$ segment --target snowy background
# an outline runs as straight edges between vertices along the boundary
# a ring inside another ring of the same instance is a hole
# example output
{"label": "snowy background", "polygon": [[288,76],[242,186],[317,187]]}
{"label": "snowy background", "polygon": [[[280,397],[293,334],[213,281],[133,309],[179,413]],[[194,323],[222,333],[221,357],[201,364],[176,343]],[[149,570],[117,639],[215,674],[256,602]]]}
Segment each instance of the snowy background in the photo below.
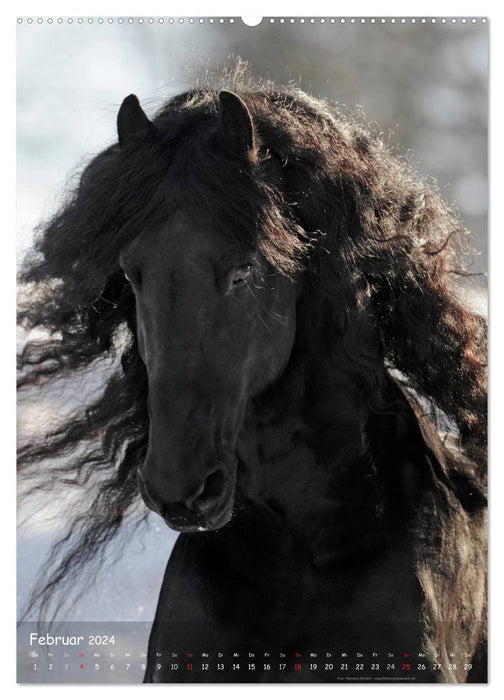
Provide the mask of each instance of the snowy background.
{"label": "snowy background", "polygon": [[[31,244],[35,225],[55,210],[68,183],[90,157],[116,140],[115,119],[121,100],[132,91],[137,94],[150,116],[167,98],[187,88],[207,68],[219,68],[233,54],[251,62],[254,73],[284,83],[293,79],[313,95],[358,107],[399,153],[412,154],[421,171],[437,179],[446,200],[458,207],[465,224],[472,230],[479,255],[475,258],[473,271],[486,271],[487,179],[487,26],[480,24],[401,23],[381,25],[320,22],[272,23],[265,18],[259,27],[248,28],[237,18],[234,23],[205,22],[143,23],[104,23],[92,22],[18,24],[18,163],[17,178],[18,254],[20,259]],[[111,560],[95,586],[84,587],[69,620],[152,620],[164,568],[176,536],[153,514],[142,531],[115,547],[116,564]],[[45,499],[19,511],[18,566],[18,601],[21,608],[62,522],[54,514],[65,514],[65,502],[50,503]],[[29,435],[34,426],[58,413],[58,396],[33,396],[18,405],[19,436]],[[484,305],[484,292],[479,291],[480,304]]]}

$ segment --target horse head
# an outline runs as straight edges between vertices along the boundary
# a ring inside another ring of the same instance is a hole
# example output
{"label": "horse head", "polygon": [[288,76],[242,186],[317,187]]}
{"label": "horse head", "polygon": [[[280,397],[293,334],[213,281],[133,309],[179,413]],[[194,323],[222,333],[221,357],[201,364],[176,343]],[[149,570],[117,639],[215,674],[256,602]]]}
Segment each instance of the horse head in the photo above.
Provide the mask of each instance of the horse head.
{"label": "horse head", "polygon": [[[253,181],[259,153],[252,118],[243,101],[233,93],[221,92],[215,123],[202,147],[197,142],[199,134],[193,134],[194,143],[173,148],[170,157],[167,197],[174,202],[168,216],[145,226],[121,251],[120,264],[133,290],[136,308],[136,332],[138,349],[148,374],[149,437],[145,462],[138,472],[139,488],[146,504],[161,515],[169,526],[182,532],[213,529],[226,525],[232,514],[238,458],[237,443],[247,402],[280,376],[289,359],[295,336],[296,286],[292,279],[275,271],[252,240],[241,240],[224,229],[219,213],[213,213],[200,198],[195,198],[192,207],[175,193],[181,188],[191,188],[220,172],[213,172],[212,159],[215,155],[225,168],[225,179],[239,184],[245,190]],[[129,140],[155,131],[134,96],[125,99],[118,116],[119,143],[126,148]],[[239,206],[229,201],[227,207]]]}

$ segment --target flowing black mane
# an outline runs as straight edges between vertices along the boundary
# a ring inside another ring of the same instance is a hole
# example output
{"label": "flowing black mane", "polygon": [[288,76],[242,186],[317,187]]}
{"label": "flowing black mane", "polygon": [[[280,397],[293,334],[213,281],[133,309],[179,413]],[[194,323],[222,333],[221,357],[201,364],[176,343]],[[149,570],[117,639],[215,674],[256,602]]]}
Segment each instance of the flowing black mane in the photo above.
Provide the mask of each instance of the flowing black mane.
{"label": "flowing black mane", "polygon": [[134,295],[119,266],[119,251],[141,231],[182,206],[196,208],[203,219],[219,220],[225,233],[248,249],[258,249],[277,271],[304,284],[299,307],[307,334],[323,325],[335,370],[374,411],[382,411],[381,378],[385,370],[398,376],[404,391],[444,430],[450,425],[464,464],[464,477],[483,494],[486,465],[486,320],[463,304],[456,290],[457,275],[464,274],[464,263],[456,256],[469,245],[466,231],[431,183],[419,176],[363,124],[294,88],[279,90],[269,85],[230,86],[246,105],[254,121],[259,146],[255,170],[244,169],[239,179],[227,172],[228,153],[215,147],[219,89],[201,87],[170,99],[137,136],[124,145],[114,144],[96,156],[83,172],[79,183],[54,218],[40,228],[33,253],[28,257],[20,275],[23,292],[19,320],[26,332],[43,330],[42,339],[28,338],[19,360],[21,389],[31,391],[99,369],[101,360],[115,360],[101,393],[67,416],[64,423],[38,440],[19,446],[19,476],[30,494],[42,488],[56,498],[62,489],[74,487],[86,496],[66,535],[53,554],[51,567],[35,602],[47,605],[61,582],[67,582],[113,538],[130,514],[139,519],[136,469],[144,462],[148,441],[147,374],[137,348]]}

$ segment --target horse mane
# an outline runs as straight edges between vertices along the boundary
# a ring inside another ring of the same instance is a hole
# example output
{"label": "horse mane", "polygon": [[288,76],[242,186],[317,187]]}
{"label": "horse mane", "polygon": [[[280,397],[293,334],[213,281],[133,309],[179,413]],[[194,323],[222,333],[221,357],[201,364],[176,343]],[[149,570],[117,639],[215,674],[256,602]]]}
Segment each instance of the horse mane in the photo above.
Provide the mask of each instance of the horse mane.
{"label": "horse mane", "polygon": [[[136,469],[144,461],[148,428],[146,372],[135,343],[135,299],[118,266],[119,250],[155,217],[165,217],[177,201],[197,202],[202,212],[219,217],[230,232],[252,247],[258,247],[272,265],[286,276],[302,273],[313,303],[318,305],[326,327],[338,340],[338,357],[367,396],[376,392],[376,374],[384,367],[400,376],[403,387],[419,399],[437,425],[448,422],[456,433],[459,450],[471,461],[474,478],[483,485],[486,461],[486,320],[463,303],[454,281],[466,272],[460,251],[470,249],[469,235],[432,183],[421,177],[408,162],[395,155],[380,136],[372,133],[363,122],[291,86],[280,89],[269,83],[250,83],[239,75],[221,85],[201,86],[168,100],[153,119],[155,133],[139,137],[126,147],[113,144],[91,160],[56,216],[39,227],[33,251],[28,255],[20,274],[21,292],[19,321],[28,338],[19,356],[20,390],[49,390],[80,381],[93,372],[101,372],[103,386],[91,395],[82,394],[78,407],[68,412],[60,425],[19,447],[19,476],[25,495],[45,491],[53,498],[69,487],[82,497],[69,529],[52,551],[46,577],[29,604],[45,611],[60,584],[69,588],[84,564],[97,560],[125,522],[143,520],[137,505]],[[245,184],[226,176],[226,154],[204,146],[214,133],[220,87],[235,91],[249,107],[261,146],[257,168],[245,174]],[[379,346],[380,368],[358,338],[362,318],[372,325]],[[188,172],[170,176],[171,157],[179,149],[187,151]],[[281,183],[273,184],[266,176],[271,158],[280,165]],[[198,178],[190,170],[193,156],[198,156]]]}

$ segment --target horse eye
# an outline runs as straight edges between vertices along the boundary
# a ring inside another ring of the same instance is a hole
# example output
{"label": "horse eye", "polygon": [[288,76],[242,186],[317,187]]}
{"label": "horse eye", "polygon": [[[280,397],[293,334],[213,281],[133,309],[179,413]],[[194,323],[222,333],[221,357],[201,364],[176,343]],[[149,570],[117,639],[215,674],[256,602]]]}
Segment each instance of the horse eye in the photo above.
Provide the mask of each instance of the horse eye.
{"label": "horse eye", "polygon": [[250,275],[252,266],[250,262],[239,267],[235,273],[232,281],[232,285],[236,287],[236,286],[240,286],[246,282]]}

